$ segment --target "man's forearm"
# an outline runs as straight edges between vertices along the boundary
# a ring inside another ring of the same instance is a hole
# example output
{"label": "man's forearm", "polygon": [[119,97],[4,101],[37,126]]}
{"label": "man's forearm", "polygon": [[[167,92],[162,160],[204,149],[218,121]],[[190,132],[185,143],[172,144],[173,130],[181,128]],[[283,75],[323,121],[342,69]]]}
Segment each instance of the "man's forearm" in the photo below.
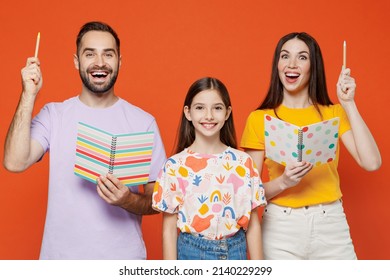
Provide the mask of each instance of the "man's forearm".
{"label": "man's forearm", "polygon": [[17,108],[6,137],[4,152],[4,165],[6,169],[16,172],[25,170],[30,164],[29,158],[30,154],[30,144],[31,140],[30,133],[30,129],[32,117],[32,113],[35,100],[35,98],[27,97],[22,94]]}
{"label": "man's forearm", "polygon": [[148,194],[130,193],[131,198],[122,205],[120,206],[124,209],[132,213],[139,215],[151,215],[159,213],[159,212],[154,210],[152,207],[152,195]]}

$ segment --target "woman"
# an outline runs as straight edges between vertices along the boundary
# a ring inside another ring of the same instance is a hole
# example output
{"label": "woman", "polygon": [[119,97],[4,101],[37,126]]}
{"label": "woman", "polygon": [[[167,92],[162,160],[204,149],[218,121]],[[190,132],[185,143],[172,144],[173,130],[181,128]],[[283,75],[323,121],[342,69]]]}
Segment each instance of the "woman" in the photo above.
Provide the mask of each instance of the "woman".
{"label": "woman", "polygon": [[335,159],[328,163],[313,167],[313,163],[292,161],[283,166],[265,157],[264,130],[264,115],[267,114],[299,126],[303,126],[337,117],[341,120],[338,135],[352,156],[363,169],[371,171],[378,169],[381,164],[381,157],[377,146],[373,137],[358,111],[354,99],[356,85],[354,80],[350,75],[350,69],[342,69],[337,84],[337,93],[340,104],[333,104],[328,95],[323,60],[319,45],[314,38],[305,33],[290,33],[279,40],[274,54],[270,86],[266,97],[256,111],[252,112],[248,118],[241,142],[241,146],[254,160],[261,174],[263,160],[269,172],[269,181],[263,184],[268,204],[264,211],[262,228],[264,257],[268,259],[357,259],[350,235],[349,229],[342,205],[339,176],[337,170],[339,151],[337,149]]}

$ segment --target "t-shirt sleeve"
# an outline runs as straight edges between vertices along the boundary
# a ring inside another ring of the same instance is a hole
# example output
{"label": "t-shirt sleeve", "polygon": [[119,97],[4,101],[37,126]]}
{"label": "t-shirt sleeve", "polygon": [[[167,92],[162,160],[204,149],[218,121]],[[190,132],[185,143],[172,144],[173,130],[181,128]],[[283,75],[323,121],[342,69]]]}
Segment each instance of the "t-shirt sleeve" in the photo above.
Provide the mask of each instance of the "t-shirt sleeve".
{"label": "t-shirt sleeve", "polygon": [[149,129],[149,131],[154,131],[154,138],[152,154],[151,166],[149,176],[149,182],[154,182],[158,176],[159,173],[166,159],[166,155],[165,150],[159,130],[159,129],[155,120],[154,120],[151,125]]}
{"label": "t-shirt sleeve", "polygon": [[31,138],[39,142],[43,148],[44,152],[47,152],[50,148],[50,135],[51,131],[50,120],[50,106],[51,105],[47,104],[41,110],[32,120],[30,130]]}
{"label": "t-shirt sleeve", "polygon": [[240,146],[243,148],[255,149],[260,150],[264,150],[264,113],[258,110],[251,113],[247,119],[246,123],[241,140]]}
{"label": "t-shirt sleeve", "polygon": [[178,178],[174,175],[177,172],[172,164],[173,159],[168,159],[161,170],[159,174],[155,184],[154,189],[152,200],[152,207],[157,210],[162,212],[173,213],[177,213],[179,206],[183,200],[183,194],[180,187]]}
{"label": "t-shirt sleeve", "polygon": [[335,105],[335,115],[339,117],[340,117],[340,124],[339,133],[341,137],[345,132],[346,132],[351,129],[351,126],[347,115],[345,111],[341,105],[339,104],[338,103],[336,107]]}
{"label": "t-shirt sleeve", "polygon": [[263,206],[266,205],[266,201],[264,189],[260,178],[258,170],[255,168],[254,163],[251,157],[248,156],[247,160],[246,161],[246,166],[249,170],[250,177],[251,197],[252,205],[252,209],[254,209],[259,206]]}

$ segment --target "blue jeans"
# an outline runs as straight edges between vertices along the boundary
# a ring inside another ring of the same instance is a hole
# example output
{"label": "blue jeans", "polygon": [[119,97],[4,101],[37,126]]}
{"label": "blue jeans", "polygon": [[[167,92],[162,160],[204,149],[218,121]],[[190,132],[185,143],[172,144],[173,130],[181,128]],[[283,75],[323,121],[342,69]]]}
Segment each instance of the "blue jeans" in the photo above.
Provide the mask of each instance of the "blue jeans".
{"label": "blue jeans", "polygon": [[247,254],[246,237],[244,231],[241,229],[233,236],[226,239],[218,240],[210,240],[192,235],[187,233],[180,233],[177,241],[178,255],[178,260],[247,260]]}

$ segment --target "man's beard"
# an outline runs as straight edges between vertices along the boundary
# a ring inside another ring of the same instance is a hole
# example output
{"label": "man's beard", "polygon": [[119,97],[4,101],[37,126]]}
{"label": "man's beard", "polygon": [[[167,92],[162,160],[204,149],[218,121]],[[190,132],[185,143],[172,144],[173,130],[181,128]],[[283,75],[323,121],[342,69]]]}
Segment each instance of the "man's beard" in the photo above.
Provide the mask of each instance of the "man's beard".
{"label": "man's beard", "polygon": [[[95,67],[91,69],[87,69],[86,71],[79,70],[79,74],[83,84],[89,91],[98,95],[102,94],[110,90],[114,85],[117,79],[118,73],[118,68],[115,72],[110,68],[108,68],[104,66],[105,67]],[[94,70],[102,70],[106,71],[113,76],[111,78],[109,81],[106,85],[96,85],[89,80],[89,73]]]}

